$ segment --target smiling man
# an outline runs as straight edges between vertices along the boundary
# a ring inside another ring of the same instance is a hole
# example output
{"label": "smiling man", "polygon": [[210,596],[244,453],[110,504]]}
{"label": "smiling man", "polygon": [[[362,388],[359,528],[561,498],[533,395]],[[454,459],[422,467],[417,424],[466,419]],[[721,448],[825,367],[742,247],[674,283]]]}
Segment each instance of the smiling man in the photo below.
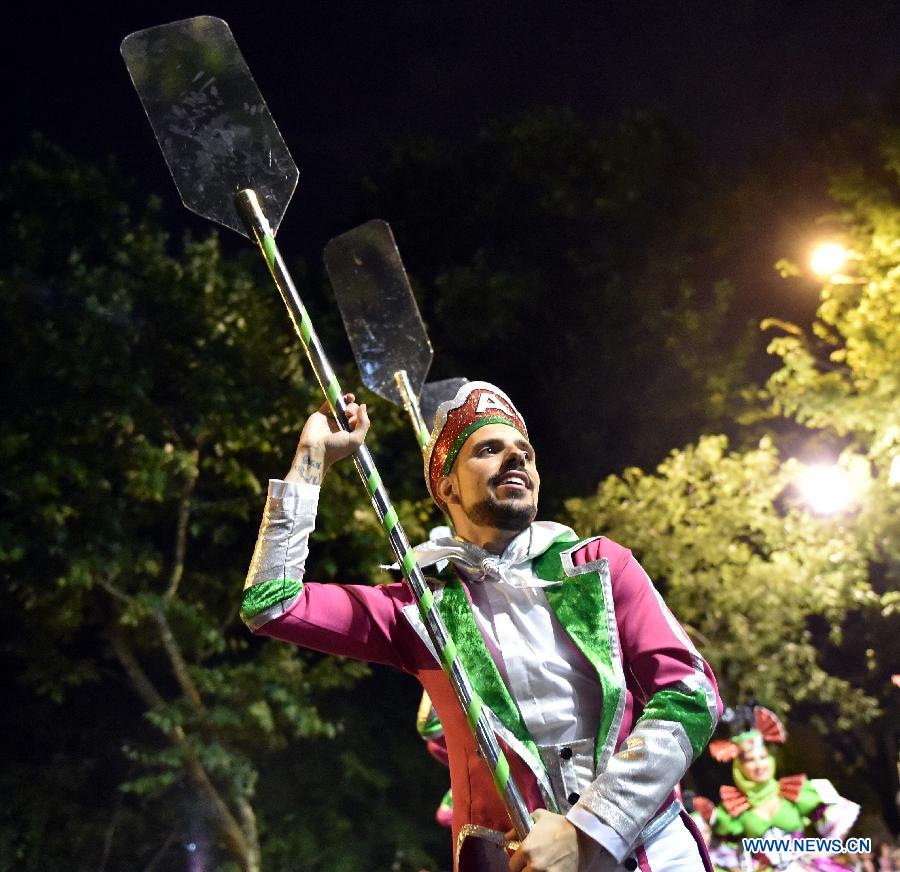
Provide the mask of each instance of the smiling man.
{"label": "smiling man", "polygon": [[[721,708],[713,675],[630,552],[603,536],[583,540],[562,524],[536,521],[540,483],[535,454],[522,418],[505,393],[485,382],[471,382],[439,410],[424,461],[429,493],[453,521],[456,537],[423,544],[415,550],[422,570],[433,577],[435,599],[536,822],[531,832],[509,859],[511,872],[572,872],[643,869],[670,872],[697,872],[709,866],[702,840],[675,795],[675,786],[709,739]],[[252,631],[322,651],[393,665],[416,676],[428,692],[444,726],[451,776],[454,839],[466,823],[508,831],[509,819],[425,631],[414,600],[405,583],[377,586],[304,583],[309,534],[313,531],[320,483],[328,467],[360,446],[369,426],[366,408],[349,399],[350,434],[340,431],[322,408],[305,424],[292,468],[284,481],[273,481],[244,594],[242,615]]]}

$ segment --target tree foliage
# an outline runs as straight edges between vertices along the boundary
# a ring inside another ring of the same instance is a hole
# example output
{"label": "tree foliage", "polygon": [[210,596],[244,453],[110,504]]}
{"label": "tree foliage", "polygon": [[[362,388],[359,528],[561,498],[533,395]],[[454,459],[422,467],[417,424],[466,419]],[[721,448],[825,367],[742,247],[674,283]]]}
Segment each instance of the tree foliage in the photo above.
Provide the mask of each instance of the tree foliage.
{"label": "tree foliage", "polygon": [[586,534],[603,534],[628,543],[663,590],[670,607],[694,633],[719,678],[727,698],[735,700],[757,697],[783,713],[802,700],[828,701],[840,708],[844,725],[863,723],[873,712],[874,702],[858,689],[828,672],[818,660],[816,641],[806,622],[814,614],[831,623],[841,619],[849,604],[865,602],[871,598],[860,548],[848,528],[837,521],[822,521],[784,497],[795,475],[795,464],[782,464],[772,440],[766,439],[753,451],[729,452],[725,437],[709,436],[670,455],[651,476],[634,467],[604,481],[593,497],[571,500],[567,505],[577,530]]}
{"label": "tree foliage", "polygon": [[664,120],[643,113],[601,125],[586,123],[567,110],[546,110],[494,122],[473,139],[457,143],[415,140],[394,144],[379,156],[367,182],[366,215],[381,214],[391,222],[435,346],[435,375],[486,379],[501,385],[520,404],[537,446],[567,444],[569,451],[543,453],[545,509],[561,505],[561,497],[587,491],[604,474],[632,463],[656,462],[673,443],[694,437],[705,426],[723,428],[730,400],[743,384],[754,340],[745,316],[736,315],[732,285],[695,269],[698,258],[718,246],[723,229],[716,211],[693,209],[710,182],[684,138]]}
{"label": "tree foliage", "polygon": [[[884,165],[865,170],[863,163],[835,174],[831,190],[840,211],[823,219],[852,251],[849,267],[822,286],[818,311],[810,330],[777,321],[785,330],[768,348],[782,362],[757,397],[759,414],[774,428],[756,447],[730,452],[725,437],[709,436],[674,452],[650,474],[634,467],[601,483],[594,497],[569,501],[568,509],[579,528],[619,537],[636,550],[677,614],[686,621],[715,667],[726,699],[737,702],[753,697],[801,723],[809,721],[832,743],[845,771],[864,772],[880,798],[882,818],[894,832],[899,826],[896,765],[900,708],[889,676],[897,671],[900,591],[900,494],[895,457],[900,456],[900,340],[896,326],[900,305],[900,201],[897,180],[900,134],[888,127],[879,141]],[[819,517],[800,501],[796,483],[805,464],[823,457],[841,464],[863,490],[851,514]],[[788,277],[802,274],[785,262],[781,269]]]}
{"label": "tree foliage", "polygon": [[837,210],[827,221],[850,253],[846,266],[828,279],[822,289],[816,318],[809,331],[795,329],[771,342],[770,349],[783,363],[767,384],[772,411],[789,417],[813,433],[823,434],[844,467],[860,469],[861,495],[850,525],[866,564],[868,578],[879,599],[866,613],[851,615],[846,644],[830,655],[833,669],[849,675],[880,704],[879,716],[860,740],[847,743],[850,758],[865,761],[882,796],[885,817],[895,832],[900,828],[900,816],[895,799],[898,793],[897,756],[900,743],[900,704],[890,678],[900,660],[900,452],[900,334],[897,329],[900,295],[900,128],[883,120],[872,137],[879,162],[869,166],[860,157],[833,178],[832,190]]}
{"label": "tree foliage", "polygon": [[[251,639],[237,618],[239,595],[268,476],[281,475],[303,416],[321,403],[281,305],[255,261],[227,258],[215,236],[174,247],[161,229],[154,205],[135,218],[114,173],[81,165],[45,144],[17,164],[4,181],[0,201],[11,222],[0,261],[6,339],[2,346],[5,406],[0,436],[4,504],[0,551],[8,607],[4,652],[17,681],[12,691],[45,726],[31,733],[13,719],[8,724],[24,757],[20,777],[51,755],[39,779],[14,784],[21,802],[7,811],[0,852],[16,869],[51,869],[64,858],[63,842],[79,849],[79,863],[101,868],[169,867],[188,843],[225,867],[257,869],[261,862],[258,811],[254,804],[261,765],[299,739],[334,738],[344,721],[320,708],[332,691],[347,688],[367,672],[364,666]],[[368,577],[383,554],[377,523],[361,521],[366,503],[350,468],[330,475],[332,498],[320,519],[318,576],[327,578],[339,552],[344,577]],[[57,781],[63,806],[73,809],[69,824],[28,812]],[[50,724],[62,715],[81,723],[86,735],[60,738]],[[104,797],[99,814],[83,816],[73,810],[99,792]],[[400,417],[385,414],[388,434]]]}
{"label": "tree foliage", "polygon": [[[158,206],[134,211],[114,172],[83,166],[44,144],[5,175],[0,196],[11,229],[0,242],[0,283],[4,296],[4,415],[0,427],[4,511],[0,527],[0,564],[7,596],[4,642],[8,745],[3,787],[18,798],[0,817],[0,867],[41,868],[167,868],[192,845],[210,868],[287,868],[301,855],[306,869],[421,869],[445,849],[446,836],[428,823],[446,777],[422,752],[412,726],[417,692],[399,677],[340,661],[249,638],[236,619],[239,593],[267,478],[281,474],[300,422],[320,401],[278,300],[255,257],[229,258],[215,237],[174,244],[160,228]],[[834,183],[841,211],[830,218],[856,253],[845,275],[828,282],[811,332],[794,327],[770,345],[780,365],[756,403],[772,435],[732,427],[735,396],[758,338],[748,336],[735,294],[747,291],[720,266],[719,252],[736,244],[732,213],[701,194],[709,180],[672,127],[643,115],[595,128],[564,112],[543,112],[491,125],[475,141],[453,145],[412,140],[389,148],[368,181],[368,209],[392,221],[436,348],[436,376],[486,377],[508,387],[533,427],[553,503],[583,490],[603,472],[625,468],[590,495],[568,501],[568,519],[584,535],[599,531],[632,546],[714,665],[729,701],[750,696],[834,734],[842,762],[864,768],[884,799],[885,821],[896,789],[896,700],[886,679],[897,668],[898,498],[890,470],[898,449],[898,277],[897,136],[882,139],[883,168],[846,174]],[[350,466],[330,472],[311,561],[317,580],[370,581],[388,552]],[[372,443],[411,539],[423,538],[436,515],[420,497],[420,460],[401,411],[374,403]],[[796,494],[797,447],[806,436],[858,471],[869,487],[855,514],[824,519],[808,513]],[[734,436],[705,436],[669,454],[651,474],[626,464],[654,465],[667,449],[716,428]]]}

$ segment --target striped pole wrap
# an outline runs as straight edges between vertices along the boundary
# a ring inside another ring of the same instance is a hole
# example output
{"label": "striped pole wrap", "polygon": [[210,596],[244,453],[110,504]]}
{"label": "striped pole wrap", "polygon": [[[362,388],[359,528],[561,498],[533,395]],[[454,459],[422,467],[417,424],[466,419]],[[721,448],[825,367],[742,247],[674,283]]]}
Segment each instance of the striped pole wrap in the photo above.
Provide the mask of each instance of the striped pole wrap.
{"label": "striped pole wrap", "polygon": [[[524,838],[531,829],[531,818],[518,786],[510,776],[509,765],[488,722],[481,699],[475,692],[435,604],[433,595],[424,578],[367,446],[363,444],[354,454],[354,462],[388,538],[392,550],[414,595],[424,624],[474,736],[480,755],[488,764],[495,784],[520,838]],[[310,363],[339,426],[349,432],[343,393],[276,245],[274,237],[253,190],[245,189],[236,194],[236,206],[252,237],[257,241],[303,345]]]}

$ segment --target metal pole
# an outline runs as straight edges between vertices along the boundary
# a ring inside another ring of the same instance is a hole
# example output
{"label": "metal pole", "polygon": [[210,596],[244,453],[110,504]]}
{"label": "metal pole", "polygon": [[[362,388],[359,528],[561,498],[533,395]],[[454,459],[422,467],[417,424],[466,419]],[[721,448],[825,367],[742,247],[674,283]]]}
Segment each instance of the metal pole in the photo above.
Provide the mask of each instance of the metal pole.
{"label": "metal pole", "polygon": [[418,401],[414,393],[406,370],[402,369],[394,372],[394,378],[404,403],[404,407],[408,414],[421,449],[424,450],[428,443],[430,434],[420,410]]}
{"label": "metal pole", "polygon": [[[354,462],[388,538],[392,550],[415,597],[423,622],[473,733],[480,755],[488,764],[496,787],[508,811],[517,834],[523,839],[531,829],[531,818],[518,786],[510,776],[509,765],[483,710],[483,702],[474,690],[438,611],[432,594],[421,571],[367,447],[364,443],[354,454]],[[268,267],[301,340],[313,370],[339,426],[349,432],[343,393],[277,247],[273,235],[253,189],[243,189],[236,196],[236,209],[265,257]]]}

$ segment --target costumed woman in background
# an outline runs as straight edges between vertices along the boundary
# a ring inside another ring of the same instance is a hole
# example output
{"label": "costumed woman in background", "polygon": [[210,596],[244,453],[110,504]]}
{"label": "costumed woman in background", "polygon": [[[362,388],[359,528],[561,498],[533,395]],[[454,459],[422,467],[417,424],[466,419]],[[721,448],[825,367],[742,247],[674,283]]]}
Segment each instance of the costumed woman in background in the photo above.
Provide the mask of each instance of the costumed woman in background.
{"label": "costumed woman in background", "polygon": [[[783,725],[771,711],[760,706],[738,706],[731,720],[732,740],[712,740],[709,745],[710,754],[719,762],[733,762],[734,784],[722,786],[720,790],[721,803],[717,806],[703,796],[694,798],[694,806],[709,822],[714,835],[739,841],[743,838],[782,838],[786,836],[803,836],[811,824],[821,838],[843,839],[855,821],[860,809],[859,805],[841,797],[828,779],[809,779],[803,774],[776,778],[774,760],[765,743],[783,743],[787,737]],[[831,872],[846,868],[824,855],[798,855],[773,852],[742,857],[742,868],[752,870],[769,868]]]}

